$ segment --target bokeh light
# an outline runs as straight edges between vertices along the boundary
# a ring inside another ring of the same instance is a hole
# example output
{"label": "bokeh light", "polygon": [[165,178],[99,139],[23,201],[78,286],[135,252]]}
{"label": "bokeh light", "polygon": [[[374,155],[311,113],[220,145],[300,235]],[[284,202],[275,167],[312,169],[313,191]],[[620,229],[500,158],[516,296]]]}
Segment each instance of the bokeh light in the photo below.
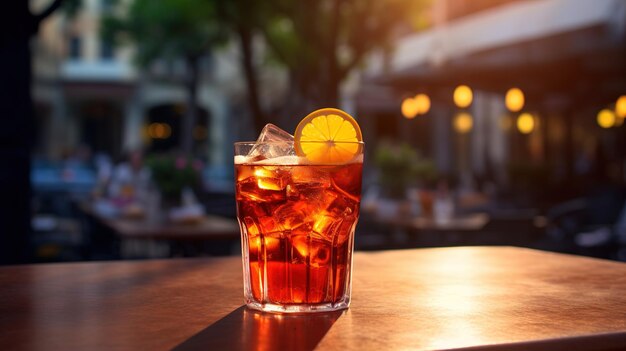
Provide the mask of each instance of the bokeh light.
{"label": "bokeh light", "polygon": [[616,122],[616,116],[614,112],[609,109],[603,109],[598,112],[597,117],[597,122],[600,127],[605,128],[610,128],[614,126]]}
{"label": "bokeh light", "polygon": [[454,129],[458,132],[462,134],[463,134],[467,133],[471,131],[473,127],[473,120],[472,115],[466,112],[459,112],[455,117],[453,123]]}
{"label": "bokeh light", "polygon": [[473,99],[473,95],[472,91],[470,87],[466,85],[459,85],[454,91],[453,95],[453,99],[456,106],[460,108],[465,108],[471,105]]}
{"label": "bokeh light", "polygon": [[524,113],[520,114],[517,120],[517,127],[520,132],[524,134],[528,134],[532,133],[535,127],[535,120],[532,114],[528,113]]}
{"label": "bokeh light", "polygon": [[413,98],[407,98],[405,99],[404,99],[401,105],[401,111],[403,116],[408,119],[412,119],[413,118],[417,115],[418,111],[418,106],[417,101]]}
{"label": "bokeh light", "polygon": [[626,95],[622,95],[617,99],[615,107],[615,112],[617,116],[622,118],[622,119],[626,118]]}
{"label": "bokeh light", "polygon": [[166,139],[170,137],[171,135],[171,128],[169,124],[163,123],[151,123],[148,128],[148,136],[153,139]]}
{"label": "bokeh light", "polygon": [[525,102],[525,98],[523,93],[521,89],[515,87],[508,90],[505,97],[505,104],[508,110],[512,112],[519,112],[524,106]]}
{"label": "bokeh light", "polygon": [[431,102],[429,97],[425,94],[417,94],[414,99],[416,103],[417,107],[417,114],[425,114],[429,112],[431,106]]}

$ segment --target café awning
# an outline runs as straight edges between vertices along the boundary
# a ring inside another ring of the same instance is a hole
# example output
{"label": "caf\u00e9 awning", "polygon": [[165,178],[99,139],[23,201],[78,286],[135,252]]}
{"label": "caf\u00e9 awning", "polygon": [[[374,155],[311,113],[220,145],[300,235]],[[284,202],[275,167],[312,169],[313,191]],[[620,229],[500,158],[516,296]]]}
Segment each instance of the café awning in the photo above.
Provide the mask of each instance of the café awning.
{"label": "caf\u00e9 awning", "polygon": [[397,43],[387,71],[375,70],[371,76],[376,83],[385,83],[401,89],[451,87],[463,83],[489,91],[500,91],[514,84],[522,86],[530,93],[558,92],[568,94],[579,86],[581,81],[588,85],[595,80],[602,83],[601,90],[593,88],[597,94],[613,94],[626,89],[626,2],[619,0],[545,0],[514,2],[470,15],[436,26],[432,29],[403,38]]}

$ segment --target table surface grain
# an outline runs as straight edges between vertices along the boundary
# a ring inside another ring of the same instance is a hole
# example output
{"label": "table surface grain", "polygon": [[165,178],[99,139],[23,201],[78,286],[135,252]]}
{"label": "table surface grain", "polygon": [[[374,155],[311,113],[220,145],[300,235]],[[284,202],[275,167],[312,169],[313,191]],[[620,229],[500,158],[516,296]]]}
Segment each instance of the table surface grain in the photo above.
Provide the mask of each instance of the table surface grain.
{"label": "table surface grain", "polygon": [[12,350],[193,350],[198,349],[311,350],[384,350],[407,349],[540,349],[597,350],[626,349],[626,264],[511,247],[458,247],[357,253],[354,258],[353,300],[349,311],[308,315],[279,315],[256,312],[242,307],[242,278],[240,257],[32,265],[0,267],[0,346]]}

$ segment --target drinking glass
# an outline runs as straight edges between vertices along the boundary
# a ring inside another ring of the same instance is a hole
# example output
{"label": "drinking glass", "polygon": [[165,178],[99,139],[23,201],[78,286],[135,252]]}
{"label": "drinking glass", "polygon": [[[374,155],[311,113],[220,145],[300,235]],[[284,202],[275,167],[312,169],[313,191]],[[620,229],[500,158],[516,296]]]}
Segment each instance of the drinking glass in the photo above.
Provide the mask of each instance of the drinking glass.
{"label": "drinking glass", "polygon": [[254,309],[271,312],[309,312],[337,310],[347,308],[350,302],[352,259],[355,227],[359,216],[361,189],[363,150],[362,141],[353,161],[343,164],[312,164],[302,157],[288,156],[268,158],[248,156],[253,148],[261,149],[284,148],[285,142],[264,143],[242,142],[235,143],[235,164],[237,215],[241,231],[244,278],[244,295],[247,306]]}

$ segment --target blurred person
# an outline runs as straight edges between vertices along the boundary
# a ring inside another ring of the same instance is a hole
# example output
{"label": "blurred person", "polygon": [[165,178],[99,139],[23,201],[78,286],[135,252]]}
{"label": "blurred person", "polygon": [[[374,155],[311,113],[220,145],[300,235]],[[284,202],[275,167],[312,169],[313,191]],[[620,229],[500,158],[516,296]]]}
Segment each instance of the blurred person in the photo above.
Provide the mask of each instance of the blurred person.
{"label": "blurred person", "polygon": [[92,156],[91,148],[87,145],[81,144],[74,149],[64,152],[62,156],[61,176],[64,180],[69,181],[75,178],[77,172],[87,169],[93,169]]}
{"label": "blurred person", "polygon": [[454,215],[454,200],[447,181],[444,178],[437,183],[437,188],[433,202],[433,214],[435,222],[439,224],[445,224],[449,223],[452,219]]}
{"label": "blurred person", "polygon": [[96,171],[96,185],[92,193],[95,198],[98,198],[105,195],[107,189],[108,189],[113,173],[113,163],[110,156],[105,153],[101,152],[94,155],[94,164]]}
{"label": "blurred person", "polygon": [[108,188],[108,193],[109,197],[121,205],[133,203],[148,189],[151,179],[151,174],[149,169],[144,165],[143,152],[139,150],[135,150],[128,153],[127,160],[117,165],[113,170]]}

